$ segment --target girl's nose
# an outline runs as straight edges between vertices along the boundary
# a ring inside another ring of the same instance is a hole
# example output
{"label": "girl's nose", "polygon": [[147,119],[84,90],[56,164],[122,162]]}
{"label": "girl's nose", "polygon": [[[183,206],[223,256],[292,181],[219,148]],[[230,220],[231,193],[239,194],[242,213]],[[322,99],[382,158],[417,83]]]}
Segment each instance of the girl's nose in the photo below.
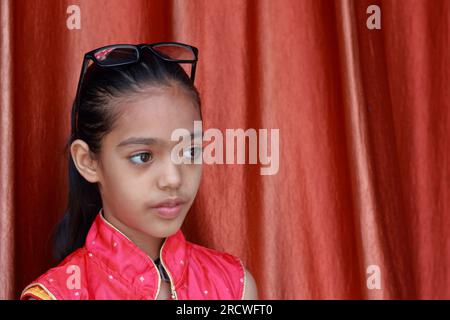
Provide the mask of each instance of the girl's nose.
{"label": "girl's nose", "polygon": [[161,173],[158,180],[158,187],[163,190],[168,189],[179,189],[182,180],[181,173],[181,166],[173,163],[169,156],[165,163],[161,168]]}

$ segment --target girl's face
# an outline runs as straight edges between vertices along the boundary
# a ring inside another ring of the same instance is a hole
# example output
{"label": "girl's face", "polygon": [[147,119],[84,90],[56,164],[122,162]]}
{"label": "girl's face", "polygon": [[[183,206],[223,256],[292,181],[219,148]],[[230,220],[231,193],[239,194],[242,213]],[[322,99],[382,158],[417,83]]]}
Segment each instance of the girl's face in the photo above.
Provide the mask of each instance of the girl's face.
{"label": "girl's face", "polygon": [[[171,160],[172,148],[180,141],[171,141],[171,134],[175,129],[182,128],[194,134],[194,121],[200,120],[200,114],[191,97],[178,86],[152,89],[151,94],[138,96],[130,102],[124,102],[117,105],[120,115],[117,119],[113,130],[103,138],[98,161],[97,176],[105,214],[113,224],[121,228],[123,232],[133,234],[138,237],[146,236],[164,238],[175,233],[181,226],[187,213],[195,198],[201,178],[202,168],[201,164],[174,164]],[[153,207],[166,199],[178,197],[183,201],[179,215],[174,218],[161,217]],[[187,150],[195,146],[193,139],[191,144],[186,146]]]}

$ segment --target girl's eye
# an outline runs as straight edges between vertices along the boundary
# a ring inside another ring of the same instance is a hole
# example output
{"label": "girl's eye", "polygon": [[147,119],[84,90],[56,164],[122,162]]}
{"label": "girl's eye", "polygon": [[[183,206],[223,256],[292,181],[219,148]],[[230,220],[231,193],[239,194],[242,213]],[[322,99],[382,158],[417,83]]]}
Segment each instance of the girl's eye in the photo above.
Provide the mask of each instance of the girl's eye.
{"label": "girl's eye", "polygon": [[185,149],[183,153],[183,156],[189,159],[195,159],[200,155],[202,151],[202,147],[200,146],[192,146],[190,147]]}
{"label": "girl's eye", "polygon": [[151,153],[147,152],[141,152],[143,153],[139,153],[130,157],[130,159],[133,164],[140,165],[148,162],[152,160],[152,156]]}

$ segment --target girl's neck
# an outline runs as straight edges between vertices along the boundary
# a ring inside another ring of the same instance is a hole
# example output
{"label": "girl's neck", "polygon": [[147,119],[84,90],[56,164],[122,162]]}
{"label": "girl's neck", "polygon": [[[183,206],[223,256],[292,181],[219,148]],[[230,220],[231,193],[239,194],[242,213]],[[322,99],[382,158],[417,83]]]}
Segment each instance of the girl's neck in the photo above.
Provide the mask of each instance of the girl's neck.
{"label": "girl's neck", "polygon": [[165,239],[163,238],[156,238],[145,234],[141,232],[128,227],[113,216],[108,214],[103,208],[101,213],[105,219],[107,221],[143,251],[153,260],[156,260],[159,256],[161,247]]}

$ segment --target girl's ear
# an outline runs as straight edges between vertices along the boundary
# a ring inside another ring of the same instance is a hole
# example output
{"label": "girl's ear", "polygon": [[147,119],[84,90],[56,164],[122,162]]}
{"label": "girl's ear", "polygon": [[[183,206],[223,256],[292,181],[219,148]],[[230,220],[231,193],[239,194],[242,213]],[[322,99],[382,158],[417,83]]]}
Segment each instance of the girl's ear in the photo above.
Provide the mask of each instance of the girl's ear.
{"label": "girl's ear", "polygon": [[98,182],[99,178],[98,161],[93,158],[92,154],[89,149],[89,146],[82,140],[78,139],[73,141],[70,147],[71,156],[78,171],[86,180],[92,183]]}

